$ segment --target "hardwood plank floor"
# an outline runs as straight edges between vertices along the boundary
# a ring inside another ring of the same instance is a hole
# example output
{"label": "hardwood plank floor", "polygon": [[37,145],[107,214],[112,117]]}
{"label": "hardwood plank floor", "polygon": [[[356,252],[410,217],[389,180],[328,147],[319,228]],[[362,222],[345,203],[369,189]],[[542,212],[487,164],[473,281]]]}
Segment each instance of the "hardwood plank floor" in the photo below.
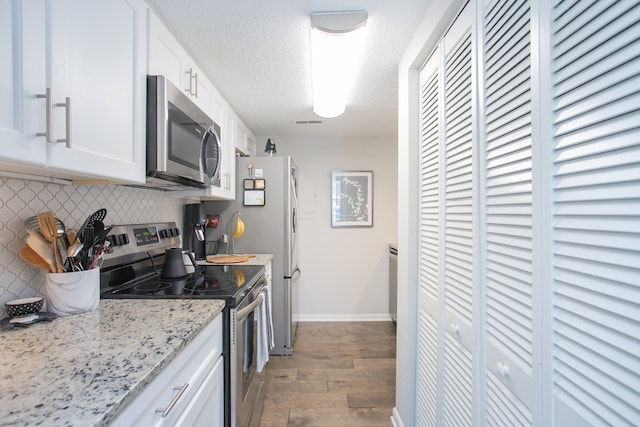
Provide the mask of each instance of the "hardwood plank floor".
{"label": "hardwood plank floor", "polygon": [[395,349],[396,329],[394,323],[390,322],[309,322],[299,323],[292,356],[271,356],[265,370],[265,400],[259,427],[350,427],[355,426],[378,427],[388,427],[392,425],[390,419],[395,402]]}

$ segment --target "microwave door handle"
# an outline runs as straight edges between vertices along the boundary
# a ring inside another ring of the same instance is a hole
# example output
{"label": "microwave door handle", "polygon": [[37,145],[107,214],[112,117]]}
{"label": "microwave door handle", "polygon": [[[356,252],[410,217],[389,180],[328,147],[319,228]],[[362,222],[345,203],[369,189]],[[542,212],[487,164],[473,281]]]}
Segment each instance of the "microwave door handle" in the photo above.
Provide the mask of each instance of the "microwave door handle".
{"label": "microwave door handle", "polygon": [[245,308],[243,308],[238,311],[237,318],[238,321],[241,321],[254,311],[258,305],[260,305],[263,301],[263,294],[261,293],[256,299]]}
{"label": "microwave door handle", "polygon": [[[210,126],[204,134],[201,141],[201,164],[203,172],[212,179],[216,177],[220,169],[221,163],[221,144],[220,139],[214,129]],[[209,176],[209,171],[207,166],[206,151],[207,153],[206,147],[209,134],[214,140],[214,142],[217,146],[218,160],[215,165],[215,169]]]}

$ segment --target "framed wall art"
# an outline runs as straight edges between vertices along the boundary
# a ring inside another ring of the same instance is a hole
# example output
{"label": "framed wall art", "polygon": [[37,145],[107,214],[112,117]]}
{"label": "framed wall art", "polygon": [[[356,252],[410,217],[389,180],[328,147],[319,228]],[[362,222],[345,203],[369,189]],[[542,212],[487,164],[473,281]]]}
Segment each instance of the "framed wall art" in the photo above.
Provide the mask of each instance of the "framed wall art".
{"label": "framed wall art", "polygon": [[373,171],[345,171],[335,170],[331,172],[331,227],[372,227],[373,223],[373,202],[372,198],[373,194]]}

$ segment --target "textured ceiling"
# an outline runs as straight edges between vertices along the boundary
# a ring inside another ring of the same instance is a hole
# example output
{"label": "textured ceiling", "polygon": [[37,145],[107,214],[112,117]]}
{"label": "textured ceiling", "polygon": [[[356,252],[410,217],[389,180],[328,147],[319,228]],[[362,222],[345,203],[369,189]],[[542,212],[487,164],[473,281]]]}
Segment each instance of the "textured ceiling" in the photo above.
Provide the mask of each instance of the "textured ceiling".
{"label": "textured ceiling", "polygon": [[[397,65],[404,50],[424,15],[431,0],[185,0],[146,0],[209,76],[218,89],[245,122],[257,135],[318,136],[346,137],[369,136],[397,136]],[[301,125],[294,122],[320,119],[312,111],[310,63],[310,13],[317,11],[362,10],[368,11],[366,51],[357,84],[343,115],[333,119],[321,119],[322,123]]]}

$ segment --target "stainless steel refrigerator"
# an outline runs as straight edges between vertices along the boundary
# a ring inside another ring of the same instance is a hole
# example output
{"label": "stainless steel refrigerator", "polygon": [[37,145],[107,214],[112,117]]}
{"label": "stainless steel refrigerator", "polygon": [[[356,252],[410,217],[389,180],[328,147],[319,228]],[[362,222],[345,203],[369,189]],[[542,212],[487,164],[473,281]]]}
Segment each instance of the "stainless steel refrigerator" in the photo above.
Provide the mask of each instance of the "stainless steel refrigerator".
{"label": "stainless steel refrigerator", "polygon": [[[230,253],[243,254],[266,253],[273,254],[272,267],[272,311],[275,347],[270,353],[276,355],[291,355],[298,319],[298,280],[301,272],[298,263],[297,187],[298,170],[292,158],[288,157],[241,157],[236,159],[236,200],[232,202],[205,202],[205,210],[208,215],[220,215],[218,228],[215,232],[207,231],[207,240],[217,240],[221,234],[227,234],[229,242],[225,245],[218,245],[218,253]],[[232,239],[235,217],[238,212],[245,225],[244,233],[241,238]]]}

